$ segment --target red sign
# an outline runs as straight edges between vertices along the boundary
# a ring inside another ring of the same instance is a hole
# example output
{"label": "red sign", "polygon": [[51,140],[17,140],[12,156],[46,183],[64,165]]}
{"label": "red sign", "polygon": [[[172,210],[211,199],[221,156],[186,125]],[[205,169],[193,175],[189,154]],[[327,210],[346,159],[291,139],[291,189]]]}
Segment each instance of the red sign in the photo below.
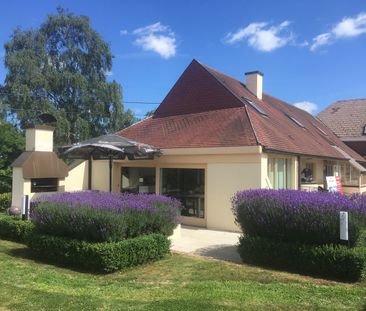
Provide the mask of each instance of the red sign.
{"label": "red sign", "polygon": [[336,182],[338,191],[339,192],[343,194],[343,191],[341,181],[341,177],[339,176],[334,177],[336,178]]}

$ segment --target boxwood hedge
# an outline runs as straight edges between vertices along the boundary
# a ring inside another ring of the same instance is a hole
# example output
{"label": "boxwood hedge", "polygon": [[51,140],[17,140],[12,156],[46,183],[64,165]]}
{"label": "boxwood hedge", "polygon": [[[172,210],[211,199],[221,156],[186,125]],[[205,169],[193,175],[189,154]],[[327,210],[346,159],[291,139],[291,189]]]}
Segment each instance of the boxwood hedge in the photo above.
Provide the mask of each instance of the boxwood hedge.
{"label": "boxwood hedge", "polygon": [[318,276],[346,281],[357,281],[364,277],[366,264],[366,247],[359,247],[349,248],[345,246],[332,244],[326,245],[315,245],[296,243],[283,242],[261,237],[252,237],[244,234],[240,239],[238,250],[241,257],[244,262],[269,267]]}
{"label": "boxwood hedge", "polygon": [[26,242],[36,256],[58,264],[68,265],[94,272],[111,272],[125,268],[134,266],[157,260],[162,258],[169,253],[170,245],[169,239],[165,235],[159,234],[151,234],[137,237],[116,242],[110,242],[94,243],[62,237],[33,233],[27,237]]}

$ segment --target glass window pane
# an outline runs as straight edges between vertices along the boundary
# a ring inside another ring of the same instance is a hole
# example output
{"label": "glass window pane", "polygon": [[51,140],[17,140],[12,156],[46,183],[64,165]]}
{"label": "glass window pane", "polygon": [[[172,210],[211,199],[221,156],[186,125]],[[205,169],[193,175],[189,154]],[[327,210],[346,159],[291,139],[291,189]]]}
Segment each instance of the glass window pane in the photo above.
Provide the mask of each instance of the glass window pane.
{"label": "glass window pane", "polygon": [[161,194],[167,195],[175,198],[181,201],[183,205],[182,215],[201,218],[204,218],[204,169],[185,169],[165,168],[161,170]]}
{"label": "glass window pane", "polygon": [[268,158],[268,177],[271,183],[273,189],[275,187],[274,170],[274,160],[275,160],[274,158],[270,158],[269,160]]}
{"label": "glass window pane", "polygon": [[286,159],[286,187],[287,189],[291,189],[292,187],[292,163],[291,159]]}
{"label": "glass window pane", "polygon": [[137,193],[155,193],[155,168],[130,167],[122,167],[121,172],[121,188],[122,192]]}
{"label": "glass window pane", "polygon": [[282,159],[278,158],[277,160],[276,158],[277,164],[277,174],[276,179],[277,189],[284,189],[285,184],[284,175],[284,159]]}

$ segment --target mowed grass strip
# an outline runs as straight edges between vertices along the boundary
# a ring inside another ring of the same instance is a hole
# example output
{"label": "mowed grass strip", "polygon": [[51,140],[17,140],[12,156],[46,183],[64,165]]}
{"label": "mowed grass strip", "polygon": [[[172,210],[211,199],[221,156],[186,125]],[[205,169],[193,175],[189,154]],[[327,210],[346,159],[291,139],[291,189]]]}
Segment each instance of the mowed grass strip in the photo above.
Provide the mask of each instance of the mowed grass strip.
{"label": "mowed grass strip", "polygon": [[219,261],[175,254],[155,263],[107,275],[95,275],[71,270],[42,263],[33,259],[25,245],[0,240],[0,310],[148,310],[292,310],[337,309],[362,310],[366,307],[366,282],[351,284],[340,283],[258,268],[246,265],[240,265]]}

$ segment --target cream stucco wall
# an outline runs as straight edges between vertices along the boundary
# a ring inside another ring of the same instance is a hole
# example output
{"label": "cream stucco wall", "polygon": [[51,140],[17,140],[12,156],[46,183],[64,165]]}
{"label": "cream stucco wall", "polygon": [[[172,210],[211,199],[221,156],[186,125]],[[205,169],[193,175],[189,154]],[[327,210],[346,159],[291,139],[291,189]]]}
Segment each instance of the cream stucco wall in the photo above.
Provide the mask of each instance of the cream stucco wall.
{"label": "cream stucco wall", "polygon": [[94,160],[92,166],[92,189],[94,190],[105,191],[109,191],[109,161],[107,160]]}
{"label": "cream stucco wall", "polygon": [[15,167],[14,169],[13,167],[12,190],[12,206],[20,207],[21,205],[22,199],[24,192],[24,188],[25,188],[22,170],[22,168]]}
{"label": "cream stucco wall", "polygon": [[42,129],[32,128],[26,130],[26,151],[39,151],[52,152],[53,150],[53,130],[47,129]]}
{"label": "cream stucco wall", "polygon": [[[240,147],[218,148],[187,148],[163,150],[163,155],[153,160],[146,160],[132,161],[126,160],[114,162],[113,175],[113,190],[120,190],[120,181],[121,177],[120,172],[122,166],[131,167],[155,167],[156,171],[156,193],[160,193],[160,170],[163,168],[197,168],[205,170],[205,218],[201,219],[192,217],[185,217],[182,223],[193,225],[205,226],[210,229],[215,229],[233,231],[240,231],[234,222],[234,217],[231,210],[231,204],[230,199],[238,190],[260,188],[262,184],[262,173],[264,169],[261,156],[261,148],[259,147]],[[105,170],[108,171],[108,166],[105,166]],[[267,169],[265,165],[265,173]]]}
{"label": "cream stucco wall", "polygon": [[231,210],[231,205],[230,201],[234,194],[238,191],[246,189],[253,189],[261,187],[261,166],[260,155],[252,162],[230,163],[209,163],[207,166],[207,191],[206,195],[207,201],[207,228],[212,229],[235,231],[239,231],[239,229],[235,223],[235,219]]}
{"label": "cream stucco wall", "polygon": [[69,171],[69,173],[64,182],[64,190],[67,191],[77,191],[84,190],[88,189],[88,161],[84,161]]}

